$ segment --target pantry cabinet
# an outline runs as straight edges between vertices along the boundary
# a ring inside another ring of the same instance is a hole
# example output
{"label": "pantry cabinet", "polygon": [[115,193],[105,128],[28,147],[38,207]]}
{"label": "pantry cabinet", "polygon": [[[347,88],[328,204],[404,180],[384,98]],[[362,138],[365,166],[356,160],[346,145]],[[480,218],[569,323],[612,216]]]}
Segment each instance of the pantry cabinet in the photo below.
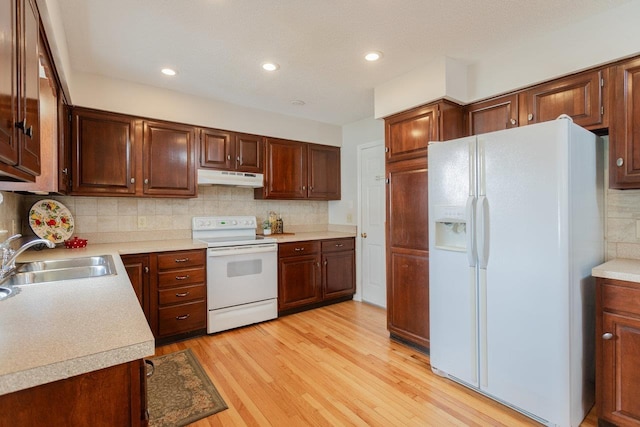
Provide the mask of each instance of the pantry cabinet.
{"label": "pantry cabinet", "polygon": [[575,123],[588,129],[599,129],[608,127],[606,111],[606,92],[603,90],[608,76],[608,69],[588,71],[538,85],[519,93],[520,113],[520,126],[554,120],[561,114],[565,114],[571,117]]}
{"label": "pantry cabinet", "polygon": [[596,288],[596,406],[600,425],[615,425],[620,427],[633,426],[640,426],[640,366],[638,362],[640,358],[640,283],[598,278]]}
{"label": "pantry cabinet", "polygon": [[263,159],[264,155],[264,139],[262,136],[238,133],[221,130],[203,128],[199,130],[200,156],[199,167],[220,170],[227,170],[254,173],[263,173],[264,167]]}
{"label": "pantry cabinet", "polygon": [[191,126],[168,122],[146,120],[131,116],[75,107],[72,109],[71,128],[71,157],[72,195],[94,196],[98,195],[113,196],[196,197],[196,129]]}
{"label": "pantry cabinet", "polygon": [[326,200],[339,200],[341,196],[340,167],[340,148],[337,147],[272,138],[266,138],[265,145],[266,158],[265,165],[265,184],[264,188],[255,189],[254,195],[255,199],[303,199]]}
{"label": "pantry cabinet", "polygon": [[463,135],[463,111],[462,106],[443,100],[438,102],[419,107],[385,118],[385,149],[387,162],[399,161],[426,156],[428,143],[432,141],[439,141],[457,138]]}
{"label": "pantry cabinet", "polygon": [[38,10],[34,0],[3,1],[0,8],[0,178],[21,181],[34,181],[36,176],[40,174],[39,76],[40,23]]}
{"label": "pantry cabinet", "polygon": [[609,144],[609,182],[610,188],[621,189],[635,189],[640,188],[640,58],[623,62],[612,68],[613,80],[613,88],[612,103],[614,114],[612,113]]}
{"label": "pantry cabinet", "polygon": [[186,337],[205,333],[207,312],[206,301],[206,249],[190,250],[141,254],[123,255],[122,259],[133,287],[144,311],[157,343],[165,343]]}
{"label": "pantry cabinet", "polygon": [[350,238],[332,239],[282,243],[278,245],[278,311],[280,315],[287,314],[331,303],[352,299],[355,289],[355,238]]}

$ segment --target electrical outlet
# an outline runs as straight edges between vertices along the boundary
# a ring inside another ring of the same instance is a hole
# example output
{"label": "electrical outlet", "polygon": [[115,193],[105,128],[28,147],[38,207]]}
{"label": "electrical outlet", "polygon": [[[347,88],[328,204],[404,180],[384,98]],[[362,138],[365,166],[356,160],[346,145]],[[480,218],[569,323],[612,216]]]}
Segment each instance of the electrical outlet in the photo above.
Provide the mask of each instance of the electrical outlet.
{"label": "electrical outlet", "polygon": [[144,216],[139,216],[138,219],[138,228],[141,229],[146,228],[147,226],[147,218]]}
{"label": "electrical outlet", "polygon": [[347,216],[346,221],[347,219],[347,223],[351,223],[353,222],[353,218],[351,213],[348,213]]}

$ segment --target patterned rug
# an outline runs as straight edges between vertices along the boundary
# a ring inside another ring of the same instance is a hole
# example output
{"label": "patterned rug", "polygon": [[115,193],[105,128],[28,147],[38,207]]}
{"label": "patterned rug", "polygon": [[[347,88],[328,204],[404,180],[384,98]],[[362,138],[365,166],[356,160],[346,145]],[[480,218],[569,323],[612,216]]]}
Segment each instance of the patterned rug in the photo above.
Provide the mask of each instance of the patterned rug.
{"label": "patterned rug", "polygon": [[228,408],[224,401],[190,349],[148,359],[156,366],[153,375],[147,379],[148,407],[151,427],[172,427],[183,426]]}

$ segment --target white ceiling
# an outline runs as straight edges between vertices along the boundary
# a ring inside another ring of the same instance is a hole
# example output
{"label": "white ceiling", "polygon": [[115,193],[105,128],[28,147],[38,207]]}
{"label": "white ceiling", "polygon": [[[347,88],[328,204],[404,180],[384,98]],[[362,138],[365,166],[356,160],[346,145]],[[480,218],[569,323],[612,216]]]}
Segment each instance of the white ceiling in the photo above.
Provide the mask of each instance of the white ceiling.
{"label": "white ceiling", "polygon": [[[373,116],[373,88],[445,55],[471,64],[487,54],[620,5],[628,0],[180,0],[59,0],[73,71],[99,74],[109,77],[166,88],[203,97],[337,125],[342,125]],[[384,58],[376,63],[365,62],[362,55],[369,50],[383,50]],[[282,67],[276,73],[267,73],[259,67],[265,61],[275,61]],[[159,73],[162,67],[174,67],[180,73],[171,79]],[[291,100],[304,100],[305,106],[292,105]]]}

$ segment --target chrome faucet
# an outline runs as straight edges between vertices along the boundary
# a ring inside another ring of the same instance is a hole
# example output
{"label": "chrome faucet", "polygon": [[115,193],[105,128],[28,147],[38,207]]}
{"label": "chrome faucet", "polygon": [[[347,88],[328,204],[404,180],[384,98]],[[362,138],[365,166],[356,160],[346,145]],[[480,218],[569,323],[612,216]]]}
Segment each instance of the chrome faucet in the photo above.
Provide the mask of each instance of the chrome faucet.
{"label": "chrome faucet", "polygon": [[2,250],[2,264],[0,270],[0,280],[5,279],[15,272],[16,267],[15,264],[16,259],[26,250],[38,244],[44,244],[50,248],[55,248],[55,244],[49,240],[43,239],[36,239],[25,243],[19,248],[15,250],[10,247],[10,243],[22,237],[20,233],[10,237],[5,241],[0,244],[0,250]]}

